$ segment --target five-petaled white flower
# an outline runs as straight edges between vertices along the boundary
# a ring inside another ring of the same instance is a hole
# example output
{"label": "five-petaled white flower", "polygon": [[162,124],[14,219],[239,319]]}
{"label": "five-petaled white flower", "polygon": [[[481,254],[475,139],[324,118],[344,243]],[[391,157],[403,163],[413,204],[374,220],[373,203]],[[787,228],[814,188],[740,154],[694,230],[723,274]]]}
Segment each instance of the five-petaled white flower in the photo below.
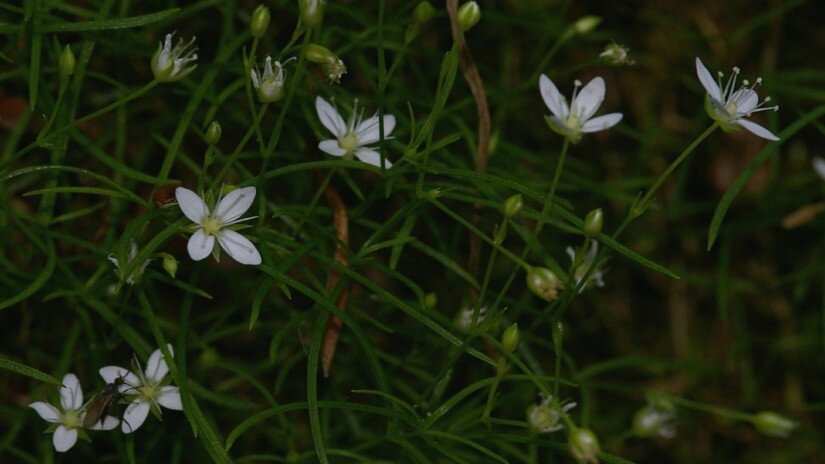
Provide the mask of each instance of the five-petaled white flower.
{"label": "five-petaled white flower", "polygon": [[567,414],[567,412],[576,406],[575,402],[566,400],[559,404],[553,401],[553,396],[549,395],[542,399],[541,404],[534,404],[529,407],[527,411],[527,419],[532,429],[539,433],[548,433],[557,431],[563,429],[562,416]]}
{"label": "five-petaled white flower", "polygon": [[[59,389],[61,410],[46,402],[34,402],[29,405],[45,420],[53,424],[47,431],[53,431],[53,444],[57,452],[64,452],[73,447],[77,440],[79,433],[86,434],[81,427],[86,413],[83,401],[83,392],[78,379],[73,373],[68,373],[62,379],[63,386]],[[116,427],[119,422],[118,418],[107,416],[102,420],[98,421],[91,429],[96,430],[110,430]]]}
{"label": "five-petaled white flower", "polygon": [[[114,254],[109,254],[108,259],[115,265],[118,276],[122,278],[120,274],[134,259],[139,251],[136,243],[134,240],[130,240],[130,244],[126,260],[122,266],[118,259]],[[138,266],[126,280],[128,284],[133,285],[138,281],[139,281],[144,272],[146,267],[151,260],[146,260]]]}
{"label": "five-petaled white flower", "polygon": [[255,217],[239,219],[241,215],[249,209],[256,195],[256,187],[246,187],[233,190],[217,202],[217,206],[210,210],[204,200],[191,190],[179,186],[175,192],[178,203],[183,214],[197,225],[195,231],[188,241],[188,251],[192,259],[196,261],[206,258],[213,250],[216,239],[220,245],[230,256],[241,264],[256,265],[262,262],[261,256],[252,242],[230,227],[235,224]]}
{"label": "five-petaled white flower", "polygon": [[580,141],[582,134],[605,130],[619,123],[624,115],[620,113],[613,113],[593,118],[593,116],[603,102],[605,94],[605,83],[601,77],[596,77],[583,87],[581,81],[575,80],[575,88],[569,106],[565,97],[561,95],[556,86],[546,75],[542,74],[539,81],[539,85],[541,96],[553,115],[545,116],[546,122],[552,130],[567,138],[573,143]]}
{"label": "five-petaled white flower", "polygon": [[265,60],[264,71],[259,75],[258,69],[250,69],[250,76],[259,98],[262,103],[272,103],[280,100],[284,94],[284,90],[285,74],[283,70],[283,65],[278,61],[274,61],[274,71],[272,57],[267,56]]}
{"label": "five-petaled white flower", "polygon": [[815,172],[825,181],[825,159],[819,157],[815,157],[812,163]]}
{"label": "five-petaled white flower", "polygon": [[181,37],[173,48],[172,44],[172,40],[174,33],[166,34],[164,42],[160,43],[158,48],[151,61],[151,67],[157,81],[162,82],[171,82],[179,80],[185,77],[189,74],[196,68],[197,64],[187,65],[197,60],[198,56],[196,52],[197,48],[192,46],[195,41],[195,36],[187,43]]}
{"label": "five-petaled white flower", "polygon": [[[337,138],[322,141],[318,144],[319,149],[330,155],[351,159],[353,155],[365,163],[380,167],[382,162],[380,153],[366,146],[380,140],[379,129],[379,120],[377,113],[363,121],[357,111],[357,101],[348,123],[344,121],[335,108],[319,95],[316,99],[316,110],[321,123]],[[393,115],[383,115],[384,137],[387,140],[394,127],[396,122]],[[389,168],[393,164],[388,160],[384,159],[385,167]]]}
{"label": "five-petaled white flower", "polygon": [[751,87],[749,80],[742,80],[742,87],[736,89],[736,81],[741,69],[734,67],[731,75],[726,84],[722,87],[723,72],[719,72],[715,80],[697,56],[695,60],[697,75],[707,94],[705,105],[708,115],[718,123],[722,129],[729,132],[743,128],[764,139],[775,141],[780,139],[768,130],[761,126],[745,118],[756,112],[770,110],[778,110],[779,106],[763,106],[772,100],[767,96],[761,103],[754,88],[761,84],[762,79],[758,78]]}
{"label": "five-petaled white flower", "polygon": [[[583,278],[592,265],[596,258],[598,253],[598,241],[592,241],[589,249],[581,259],[577,259],[576,252],[573,247],[567,247],[566,251],[572,262],[575,285],[579,285]],[[598,287],[603,287],[605,284],[603,280],[604,273],[600,266],[592,271],[588,277],[587,281],[580,288],[579,293],[583,292],[589,284],[594,284]]]}
{"label": "five-petaled white flower", "polygon": [[[118,390],[131,401],[124,411],[121,427],[122,433],[131,433],[140,427],[146,419],[151,408],[156,416],[160,417],[161,413],[160,406],[174,410],[183,410],[182,402],[178,388],[169,384],[165,379],[170,370],[160,349],[156,349],[149,357],[145,371],[141,372],[139,363],[135,361],[135,373],[127,369],[117,366],[105,366],[98,371],[106,383],[119,383]],[[172,354],[172,346],[167,344],[170,354]]]}

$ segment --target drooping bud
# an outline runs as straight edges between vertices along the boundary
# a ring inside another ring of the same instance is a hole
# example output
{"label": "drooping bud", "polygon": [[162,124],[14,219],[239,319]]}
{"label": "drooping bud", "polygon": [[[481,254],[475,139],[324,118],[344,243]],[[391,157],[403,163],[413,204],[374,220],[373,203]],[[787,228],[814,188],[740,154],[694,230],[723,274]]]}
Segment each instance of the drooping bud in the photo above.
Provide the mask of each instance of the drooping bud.
{"label": "drooping bud", "polygon": [[168,253],[162,252],[160,254],[162,258],[162,265],[164,269],[170,276],[170,277],[175,278],[178,267],[178,262],[175,257]]}
{"label": "drooping bud", "polygon": [[261,4],[253,12],[250,24],[250,30],[252,38],[261,38],[266,32],[270,23],[271,16],[270,13],[269,8],[262,4]]}
{"label": "drooping bud", "polygon": [[327,0],[299,0],[299,4],[301,19],[308,28],[313,28],[319,25],[323,17],[326,1]]}
{"label": "drooping bud", "polygon": [[574,23],[572,27],[574,31],[578,34],[586,34],[593,31],[601,22],[602,18],[598,16],[594,16],[590,15],[581,18]]}
{"label": "drooping bud", "polygon": [[557,298],[559,290],[562,286],[561,282],[552,270],[542,267],[532,267],[527,274],[526,281],[528,287],[534,294],[547,301],[551,301]]}
{"label": "drooping bud", "polygon": [[222,133],[222,129],[220,124],[216,121],[212,121],[207,129],[205,136],[205,140],[207,144],[212,145],[218,144],[221,138]]}
{"label": "drooping bud", "polygon": [[568,437],[568,442],[571,454],[576,461],[581,464],[585,463],[592,464],[598,463],[598,455],[600,448],[598,440],[596,436],[591,430],[584,428],[576,428],[575,430],[571,430]]}
{"label": "drooping bud", "polygon": [[510,326],[504,330],[502,334],[501,341],[502,344],[505,349],[513,353],[517,348],[519,344],[520,335],[518,325],[519,324],[515,323]]}
{"label": "drooping bud", "polygon": [[422,24],[427,22],[431,20],[435,13],[435,9],[432,4],[428,1],[420,1],[417,5],[413,13],[413,18],[415,23]]}
{"label": "drooping bud", "polygon": [[474,1],[469,1],[460,6],[456,13],[456,23],[460,32],[466,32],[476,24],[480,20],[481,16],[480,6]]}
{"label": "drooping bud", "polygon": [[502,211],[506,219],[510,219],[517,215],[521,211],[523,207],[523,199],[521,194],[516,194],[506,199],[503,204]]}
{"label": "drooping bud", "polygon": [[793,430],[797,428],[799,424],[792,420],[779,414],[769,411],[761,411],[755,415],[752,421],[756,428],[762,433],[768,436],[783,438],[787,438]]}
{"label": "drooping bud", "polygon": [[583,227],[583,231],[586,236],[592,238],[597,237],[601,233],[603,222],[603,212],[601,208],[597,208],[588,213],[585,218]]}
{"label": "drooping bud", "polygon": [[74,72],[76,63],[75,56],[71,50],[70,45],[66,45],[63,50],[60,56],[59,63],[59,71],[61,80],[64,81],[68,79]]}

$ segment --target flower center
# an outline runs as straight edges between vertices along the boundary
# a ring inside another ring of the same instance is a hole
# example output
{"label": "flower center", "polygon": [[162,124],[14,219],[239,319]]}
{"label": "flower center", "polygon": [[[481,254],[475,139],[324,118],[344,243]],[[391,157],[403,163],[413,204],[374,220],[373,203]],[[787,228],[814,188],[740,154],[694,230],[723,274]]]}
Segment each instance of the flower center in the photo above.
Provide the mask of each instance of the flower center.
{"label": "flower center", "polygon": [[64,426],[69,429],[76,428],[80,426],[80,418],[76,411],[71,410],[65,412],[62,416],[61,421]]}
{"label": "flower center", "polygon": [[218,234],[223,225],[220,219],[210,216],[203,222],[202,227],[204,231],[207,235],[212,235],[214,236]]}
{"label": "flower center", "polygon": [[356,149],[358,145],[358,140],[356,135],[354,132],[350,132],[345,136],[339,139],[338,143],[341,148],[345,150],[349,153]]}
{"label": "flower center", "polygon": [[158,398],[160,394],[160,390],[157,385],[149,384],[144,384],[139,388],[141,396],[146,399],[153,403],[156,403]]}

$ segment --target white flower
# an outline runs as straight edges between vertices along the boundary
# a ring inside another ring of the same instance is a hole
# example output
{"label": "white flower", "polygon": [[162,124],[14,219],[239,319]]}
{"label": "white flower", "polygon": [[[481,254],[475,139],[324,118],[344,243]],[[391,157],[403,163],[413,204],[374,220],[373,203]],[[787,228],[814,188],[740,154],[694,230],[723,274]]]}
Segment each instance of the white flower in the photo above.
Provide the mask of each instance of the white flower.
{"label": "white flower", "polygon": [[196,261],[204,259],[212,252],[216,239],[220,245],[230,256],[241,264],[256,265],[261,263],[262,259],[256,247],[245,237],[229,227],[240,222],[254,218],[239,219],[241,215],[249,209],[256,195],[256,187],[248,187],[235,189],[218,201],[217,206],[211,211],[202,198],[192,191],[182,187],[178,187],[175,192],[178,203],[183,214],[198,226],[188,242],[188,251],[192,259]]}
{"label": "white flower", "polygon": [[[29,405],[46,421],[58,425],[50,427],[49,431],[53,431],[53,444],[57,452],[64,452],[73,447],[77,440],[80,431],[85,434],[81,429],[85,413],[82,389],[78,379],[74,374],[69,373],[64,376],[62,381],[63,385],[59,390],[61,410],[46,402],[34,402]],[[116,417],[106,416],[103,421],[98,421],[92,429],[97,430],[110,430],[116,427],[119,421]]]}
{"label": "white flower", "polygon": [[151,67],[157,81],[162,82],[171,82],[179,80],[185,77],[193,71],[198,65],[194,64],[187,66],[188,64],[197,60],[198,56],[196,53],[197,48],[192,46],[195,41],[195,36],[189,42],[185,42],[181,37],[173,48],[172,41],[174,33],[165,35],[165,41],[160,43],[158,48],[151,61]]}
{"label": "white flower", "polygon": [[273,72],[273,61],[270,56],[267,56],[265,62],[263,73],[259,77],[259,71],[256,69],[250,69],[250,75],[253,85],[257,92],[259,99],[262,103],[271,103],[280,100],[284,94],[284,89],[285,75],[282,64],[278,61],[274,62],[275,67]]}
{"label": "white flower", "polygon": [[560,404],[553,403],[553,395],[549,395],[543,399],[539,405],[533,404],[527,410],[528,422],[533,429],[539,433],[545,433],[554,432],[563,429],[564,427],[561,421],[563,415],[576,406],[575,402],[566,400]]}
{"label": "white flower", "polygon": [[677,426],[675,411],[671,408],[666,408],[652,402],[641,409],[634,414],[632,429],[635,434],[640,437],[648,437],[657,435],[663,438],[670,439],[675,437],[677,433]]}
{"label": "white flower", "polygon": [[817,157],[813,160],[812,164],[815,171],[824,181],[825,179],[825,158]]}
{"label": "white flower", "polygon": [[[577,260],[576,251],[571,247],[566,247],[566,252],[570,258],[574,267],[573,271],[576,287],[581,282],[585,274],[590,268],[595,260],[598,253],[598,241],[592,241],[590,248],[582,259]],[[602,287],[605,285],[603,279],[603,271],[599,268],[595,268],[590,274],[586,283],[580,287],[579,293],[582,293],[589,284],[594,284],[598,287]]]}
{"label": "white flower", "polygon": [[[337,138],[322,141],[318,144],[319,149],[330,155],[351,159],[353,155],[363,162],[380,167],[381,163],[381,158],[378,152],[366,146],[380,140],[379,129],[379,121],[377,113],[369,118],[362,120],[357,111],[357,101],[348,123],[346,123],[335,108],[320,96],[316,100],[316,110],[321,123]],[[394,128],[396,122],[393,115],[383,115],[384,137],[386,140]],[[385,166],[389,168],[393,165],[389,160],[384,159]]]}
{"label": "white flower", "polygon": [[[475,311],[475,307],[469,306],[460,310],[455,319],[454,324],[459,331],[463,333],[469,333],[472,326],[472,322]],[[488,309],[485,305],[479,308],[476,324],[477,327],[483,322],[487,315]]]}
{"label": "white flower", "polygon": [[555,85],[546,75],[541,74],[539,84],[541,96],[553,115],[545,116],[546,122],[552,130],[567,138],[573,143],[577,143],[581,138],[582,134],[605,130],[619,123],[624,115],[620,113],[613,113],[593,118],[593,116],[603,102],[605,94],[605,83],[601,77],[596,77],[579,90],[582,85],[581,81],[575,80],[575,88],[569,106],[564,96],[562,96]]}
{"label": "white flower", "polygon": [[[127,259],[122,268],[118,259],[114,254],[109,254],[108,259],[116,266],[116,272],[119,277],[123,277],[119,274],[132,262],[137,255],[138,249],[136,242],[134,240],[130,240],[130,245],[127,256]],[[141,278],[147,265],[148,265],[151,260],[146,260],[138,266],[126,280],[127,284],[134,285]]]}
{"label": "white flower", "polygon": [[[160,349],[156,349],[149,357],[145,371],[141,373],[139,364],[135,360],[135,368],[137,374],[127,369],[116,366],[105,366],[98,371],[106,383],[115,383],[118,379],[122,381],[118,387],[121,394],[126,395],[131,401],[124,411],[121,429],[123,433],[130,433],[136,430],[143,424],[151,408],[158,417],[161,413],[160,406],[174,410],[184,410],[178,388],[164,381],[169,371],[169,368]],[[167,344],[170,354],[172,353],[172,346]]]}
{"label": "white flower", "polygon": [[760,103],[756,92],[754,88],[762,83],[759,77],[751,87],[747,80],[743,80],[741,88],[735,90],[737,77],[741,70],[734,66],[732,74],[723,88],[721,80],[724,73],[719,72],[716,81],[698,57],[695,60],[697,75],[707,93],[706,110],[711,118],[718,122],[724,131],[732,131],[743,128],[760,137],[768,140],[777,141],[778,137],[763,127],[745,118],[756,112],[770,110],[778,110],[778,106],[764,107],[766,103],[770,102],[771,98],[767,97]]}

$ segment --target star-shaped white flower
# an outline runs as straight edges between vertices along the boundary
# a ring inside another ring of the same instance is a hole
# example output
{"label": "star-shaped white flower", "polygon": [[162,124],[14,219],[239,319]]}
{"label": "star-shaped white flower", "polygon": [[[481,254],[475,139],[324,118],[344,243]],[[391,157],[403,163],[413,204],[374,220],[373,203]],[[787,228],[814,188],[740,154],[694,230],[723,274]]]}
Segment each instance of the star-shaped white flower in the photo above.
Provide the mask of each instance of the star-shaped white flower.
{"label": "star-shaped white flower", "polygon": [[[124,411],[121,429],[123,433],[130,433],[136,430],[143,424],[151,408],[158,418],[161,414],[160,406],[174,410],[183,410],[182,402],[178,388],[169,384],[166,380],[169,368],[160,349],[156,349],[149,357],[145,370],[141,373],[139,364],[135,362],[136,373],[118,366],[105,366],[98,371],[106,383],[114,383],[120,379],[119,391],[131,401]],[[172,346],[167,344],[170,354],[172,353]]]}
{"label": "star-shaped white flower", "polygon": [[528,422],[532,429],[539,433],[548,433],[557,431],[563,429],[562,416],[576,406],[576,403],[568,400],[563,401],[560,405],[553,402],[553,396],[549,395],[542,399],[541,403],[532,405],[528,408],[527,415]]}
{"label": "star-shaped white flower", "polygon": [[189,74],[196,68],[196,64],[189,65],[189,63],[195,62],[198,58],[196,47],[192,47],[195,41],[195,36],[188,42],[184,42],[183,38],[179,38],[178,42],[173,48],[172,41],[174,33],[165,35],[165,41],[160,43],[158,48],[151,61],[151,67],[157,81],[162,82],[171,82],[179,80],[185,77]]}
{"label": "star-shaped white flower", "polygon": [[[47,431],[53,431],[53,444],[57,452],[64,452],[73,447],[77,440],[85,415],[85,406],[83,400],[83,392],[78,379],[73,373],[69,373],[64,376],[62,381],[63,385],[59,390],[61,410],[46,402],[34,402],[29,405],[46,421],[55,424]],[[116,417],[107,416],[102,420],[97,422],[92,430],[110,430],[116,427],[119,421]]]}
{"label": "star-shaped white flower", "polygon": [[825,181],[825,159],[819,157],[815,157],[812,163],[814,169],[817,174]]}
{"label": "star-shaped white flower", "polygon": [[711,118],[719,122],[721,128],[728,132],[743,128],[764,139],[775,141],[780,139],[768,130],[761,126],[745,118],[757,112],[769,110],[777,111],[779,106],[763,106],[772,100],[767,96],[761,103],[754,88],[761,84],[762,79],[758,78],[752,86],[747,80],[743,80],[742,87],[736,89],[736,81],[740,71],[739,67],[734,67],[731,75],[723,88],[722,83],[723,74],[719,72],[715,80],[697,56],[695,60],[697,75],[707,93],[706,110]]}
{"label": "star-shaped white flower", "polygon": [[271,103],[280,100],[284,94],[284,89],[285,75],[282,64],[278,61],[274,61],[274,71],[273,68],[273,62],[270,56],[267,56],[265,61],[264,70],[260,75],[258,69],[250,69],[250,76],[259,98],[262,103]]}
{"label": "star-shaped white flower", "polygon": [[539,81],[539,87],[542,98],[553,115],[545,116],[546,122],[552,130],[567,138],[573,143],[580,141],[582,134],[605,130],[619,123],[624,115],[620,113],[613,113],[593,118],[593,116],[601,105],[605,95],[605,83],[601,77],[596,77],[583,87],[581,82],[576,79],[574,91],[569,106],[565,97],[561,95],[556,86],[546,75],[542,74]]}
{"label": "star-shaped white flower", "polygon": [[[128,264],[132,262],[137,255],[138,249],[136,242],[134,240],[130,240],[130,246],[128,252],[127,259],[123,266],[121,267],[119,260],[114,254],[109,254],[108,259],[116,266],[116,272],[120,278],[120,273]],[[142,276],[146,267],[151,260],[146,260],[140,264],[126,280],[127,284],[134,285]]]}
{"label": "star-shaped white flower", "polygon": [[[337,138],[321,141],[318,148],[328,154],[349,159],[353,156],[366,163],[381,167],[381,158],[378,152],[366,146],[380,141],[379,128],[379,120],[377,113],[369,118],[362,120],[357,111],[357,101],[348,123],[346,123],[335,108],[320,96],[316,100],[316,110],[321,123]],[[396,122],[393,115],[383,115],[384,139],[388,139],[390,134],[394,128]],[[393,165],[388,159],[384,159],[385,167],[389,168]]]}
{"label": "star-shaped white flower", "polygon": [[189,239],[187,248],[191,258],[196,261],[206,258],[213,250],[216,239],[220,245],[230,256],[241,264],[257,265],[262,262],[261,256],[252,242],[242,235],[234,230],[230,226],[255,217],[239,219],[241,215],[249,209],[256,195],[256,187],[248,187],[235,189],[219,200],[216,207],[211,211],[202,198],[192,191],[182,187],[178,187],[175,192],[178,203],[183,214],[197,225],[195,232]]}
{"label": "star-shaped white flower", "polygon": [[[573,247],[567,247],[566,252],[570,258],[574,267],[573,273],[577,287],[584,277],[585,273],[589,270],[596,258],[598,253],[598,242],[593,240],[583,259],[577,260],[576,252]],[[587,282],[581,286],[579,293],[583,292],[589,284],[594,284],[598,287],[603,287],[605,284],[603,280],[604,271],[600,267],[592,271],[589,276]]]}

